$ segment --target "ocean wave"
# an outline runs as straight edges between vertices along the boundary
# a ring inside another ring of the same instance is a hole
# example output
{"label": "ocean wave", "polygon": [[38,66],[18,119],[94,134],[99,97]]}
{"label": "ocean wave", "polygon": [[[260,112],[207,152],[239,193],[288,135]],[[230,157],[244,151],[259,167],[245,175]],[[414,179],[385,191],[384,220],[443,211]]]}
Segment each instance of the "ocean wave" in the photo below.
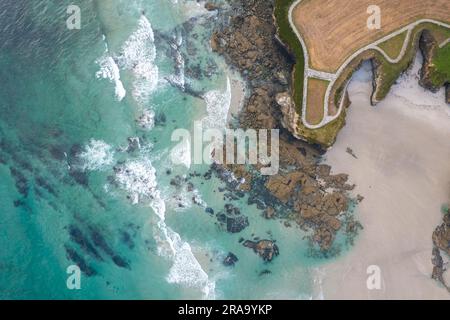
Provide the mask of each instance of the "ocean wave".
{"label": "ocean wave", "polygon": [[142,104],[147,102],[152,92],[156,89],[159,78],[159,71],[158,67],[155,63],[156,53],[154,34],[151,24],[143,14],[139,20],[137,30],[126,40],[121,49],[121,53],[117,58],[119,67],[132,72],[135,78],[133,85],[133,89],[132,94],[136,101]]}
{"label": "ocean wave", "polygon": [[103,170],[112,165],[114,160],[114,152],[112,149],[112,147],[103,141],[99,140],[91,139],[89,143],[85,146],[84,151],[79,154],[79,159],[82,161],[81,168],[84,171],[88,170],[89,171]]}
{"label": "ocean wave", "polygon": [[111,56],[105,55],[97,60],[97,64],[100,66],[100,70],[96,72],[96,77],[100,79],[100,78],[107,79],[111,82],[115,84],[115,96],[118,101],[122,101],[126,95],[126,91],[120,78],[120,72],[119,68],[114,60]]}
{"label": "ocean wave", "polygon": [[208,276],[199,263],[192,252],[190,245],[182,240],[179,234],[166,225],[165,218],[166,206],[160,191],[157,187],[156,171],[149,159],[140,159],[136,160],[131,160],[115,167],[116,181],[129,195],[134,205],[145,199],[149,200],[150,206],[158,217],[154,237],[158,244],[158,252],[160,255],[171,259],[173,263],[169,271],[167,278],[167,282],[200,289],[203,293],[203,298],[207,299],[211,299],[215,298],[214,293],[215,285],[215,281],[210,281]]}
{"label": "ocean wave", "polygon": [[191,247],[188,243],[182,241],[179,235],[173,231],[169,232],[175,251],[173,258],[174,263],[170,269],[169,274],[167,277],[167,282],[172,283],[179,284],[195,288],[200,288],[203,293],[203,298],[208,299],[215,299],[215,281],[210,281],[208,275],[205,273],[200,264],[193,254]]}
{"label": "ocean wave", "polygon": [[149,160],[145,159],[141,160],[135,160],[129,161],[121,165],[115,167],[115,179],[129,194],[132,200],[133,204],[137,204],[143,196],[151,199],[155,194],[157,185],[156,180],[156,171]]}

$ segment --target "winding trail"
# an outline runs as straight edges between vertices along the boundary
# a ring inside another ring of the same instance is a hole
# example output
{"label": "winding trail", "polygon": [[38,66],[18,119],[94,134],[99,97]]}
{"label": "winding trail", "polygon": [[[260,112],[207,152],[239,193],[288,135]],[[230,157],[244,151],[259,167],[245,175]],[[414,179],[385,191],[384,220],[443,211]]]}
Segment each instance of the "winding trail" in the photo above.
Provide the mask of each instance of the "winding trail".
{"label": "winding trail", "polygon": [[[413,30],[419,25],[425,23],[432,23],[450,29],[450,25],[442,22],[431,19],[420,19],[360,49],[355,52],[349,57],[345,61],[339,68],[336,73],[330,73],[310,68],[309,63],[309,54],[308,49],[302,36],[293,22],[293,10],[304,0],[298,0],[293,3],[289,9],[288,17],[291,28],[296,35],[302,46],[305,60],[305,69],[302,108],[302,123],[309,129],[318,129],[326,125],[339,117],[344,107],[345,95],[342,96],[336,115],[332,116],[328,115],[329,107],[329,100],[331,92],[337,80],[350,63],[357,57],[364,52],[369,50],[373,50],[377,51],[383,55],[390,64],[395,64],[401,61],[405,55],[410,41]],[[324,101],[324,116],[319,124],[312,125],[307,122],[306,117],[307,98],[308,92],[308,78],[312,78],[330,81],[327,89]],[[407,32],[401,51],[397,58],[393,59],[383,50],[378,45],[397,36],[405,32]],[[450,38],[438,46],[441,48],[450,42]],[[346,92],[349,82],[348,80],[343,92]]]}

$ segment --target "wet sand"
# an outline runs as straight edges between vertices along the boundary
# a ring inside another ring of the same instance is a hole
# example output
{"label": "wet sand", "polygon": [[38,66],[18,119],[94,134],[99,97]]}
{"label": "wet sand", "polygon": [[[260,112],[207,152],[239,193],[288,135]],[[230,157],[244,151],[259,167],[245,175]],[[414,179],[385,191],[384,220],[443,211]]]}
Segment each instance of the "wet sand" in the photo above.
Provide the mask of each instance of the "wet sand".
{"label": "wet sand", "polygon": [[[450,192],[450,106],[445,103],[443,89],[436,95],[419,87],[417,73],[420,61],[418,56],[414,68],[396,84],[387,99],[375,107],[370,107],[369,98],[371,89],[369,65],[365,65],[355,76],[349,89],[352,103],[348,113],[346,127],[342,130],[334,147],[327,154],[326,162],[332,166],[335,172],[348,172],[351,181],[357,185],[354,193],[365,197],[358,209],[358,217],[364,227],[353,248],[345,255],[317,271],[321,276],[324,299],[450,299],[450,294],[431,278],[432,267],[431,258],[432,243],[431,234],[442,219],[441,206],[449,200]],[[382,282],[380,290],[368,290],[366,282],[368,277],[367,268],[372,265],[380,266]],[[347,153],[346,148],[351,148],[358,159]]]}

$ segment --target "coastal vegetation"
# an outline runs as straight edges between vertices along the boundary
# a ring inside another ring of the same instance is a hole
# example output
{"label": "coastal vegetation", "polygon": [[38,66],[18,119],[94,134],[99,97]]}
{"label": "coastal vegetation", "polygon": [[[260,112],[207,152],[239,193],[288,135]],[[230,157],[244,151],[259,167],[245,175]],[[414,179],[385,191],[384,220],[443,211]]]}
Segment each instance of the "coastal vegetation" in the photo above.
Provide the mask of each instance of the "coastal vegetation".
{"label": "coastal vegetation", "polygon": [[289,11],[290,7],[296,0],[275,0],[274,15],[278,29],[278,35],[280,39],[288,48],[295,59],[294,69],[292,75],[292,80],[293,84],[292,88],[292,92],[296,107],[296,111],[300,114],[301,113],[303,94],[303,89],[305,65],[304,61],[305,61],[303,49],[294,31],[291,27],[289,21]]}
{"label": "coastal vegetation", "polygon": [[[429,23],[425,23],[417,26],[411,33],[411,36],[404,55],[402,59],[396,63],[390,63],[380,52],[374,52],[373,56],[376,66],[375,78],[377,85],[372,98],[372,103],[375,104],[385,98],[393,85],[402,73],[406,71],[412,63],[420,43],[422,34],[425,30],[431,33],[433,45],[422,50],[424,55],[431,54],[429,68],[429,76],[432,86],[436,89],[441,87],[450,80],[450,46],[448,45],[443,48],[439,48],[436,37],[450,31],[448,29]],[[400,40],[392,37],[386,44],[391,47],[398,47],[400,44],[393,44]],[[394,43],[387,44],[390,40]]]}
{"label": "coastal vegetation", "polygon": [[[326,90],[322,84],[330,81],[316,79],[310,76],[308,78],[307,92],[304,92],[305,72],[305,53],[299,40],[289,21],[289,9],[296,0],[275,0],[274,16],[278,27],[278,37],[284,43],[295,58],[295,64],[292,74],[292,84],[291,89],[296,112],[298,116],[292,125],[295,135],[312,143],[316,143],[325,147],[330,147],[334,142],[340,129],[345,125],[345,110],[350,104],[349,98],[344,96],[348,82],[363,61],[372,60],[374,69],[374,89],[371,100],[373,105],[384,99],[397,80],[413,63],[419,45],[424,55],[425,61],[421,77],[421,85],[428,89],[435,91],[450,82],[450,30],[445,27],[431,22],[421,23],[396,35],[376,46],[386,54],[388,59],[379,50],[371,49],[363,51],[350,62],[337,76],[330,93],[328,104],[328,113],[325,115],[324,101]],[[351,53],[349,46],[355,50],[361,48],[382,37],[397,31],[401,26],[415,21],[400,21],[395,25],[389,24],[384,33],[369,34],[365,37],[349,37],[349,34],[367,32],[366,28],[362,28],[360,32],[350,25],[342,28],[338,33],[343,35],[324,42],[323,38],[325,33],[321,34],[318,30],[322,30],[326,25],[323,20],[318,22],[317,30],[311,27],[308,23],[315,24],[316,22],[305,16],[303,8],[294,12],[294,22],[296,26],[300,23],[301,32],[306,32],[305,39],[306,44],[315,55],[309,57],[310,68],[331,72],[335,72],[340,65]],[[439,6],[433,4],[433,9],[425,15],[421,13],[420,9],[423,4],[418,4],[413,8],[409,8],[416,20],[426,18],[433,18],[435,14],[437,20],[447,21],[441,11],[436,10]],[[340,112],[335,119],[317,128],[311,129],[305,125],[304,121],[311,125],[320,125],[323,118],[336,116]],[[333,51],[326,50],[326,46],[329,41],[336,41],[337,49]],[[424,32],[429,32],[431,36],[431,43],[424,47]],[[313,0],[304,4],[309,10],[316,10]],[[353,19],[359,22],[364,21],[362,14],[355,14]],[[303,94],[307,94],[305,110],[303,110]],[[345,98],[341,111],[340,106],[343,98]],[[355,44],[356,38],[361,40]],[[348,46],[342,43],[348,41]],[[397,15],[395,9],[392,14]]]}
{"label": "coastal vegetation", "polygon": [[[345,117],[344,113],[334,121],[323,127],[313,130],[306,127],[301,120],[303,100],[303,95],[305,67],[305,58],[303,48],[289,22],[289,9],[296,0],[275,0],[274,15],[278,30],[278,36],[288,49],[295,59],[295,64],[292,73],[292,84],[291,89],[296,111],[300,117],[299,121],[295,125],[299,136],[307,141],[321,145],[326,147],[331,146],[334,142],[338,132],[345,125]],[[323,115],[323,107],[319,113]],[[318,114],[314,110],[312,114]]]}
{"label": "coastal vegetation", "polygon": [[380,44],[379,47],[380,48],[392,59],[393,59],[397,58],[400,54],[405,41],[407,36],[407,31],[404,32]]}

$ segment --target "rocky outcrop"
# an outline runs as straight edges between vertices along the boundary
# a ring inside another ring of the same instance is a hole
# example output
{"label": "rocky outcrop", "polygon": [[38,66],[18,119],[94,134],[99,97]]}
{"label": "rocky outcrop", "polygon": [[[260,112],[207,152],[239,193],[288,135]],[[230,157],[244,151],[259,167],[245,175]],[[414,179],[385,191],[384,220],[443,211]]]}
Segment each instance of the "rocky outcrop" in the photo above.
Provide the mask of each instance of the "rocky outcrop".
{"label": "rocky outcrop", "polygon": [[225,204],[225,212],[221,211],[217,215],[218,222],[225,228],[227,232],[232,233],[238,233],[245,229],[245,228],[249,226],[249,222],[247,217],[241,214],[240,210],[236,207],[231,204]]}
{"label": "rocky outcrop", "polygon": [[420,39],[419,47],[421,51],[424,58],[423,65],[420,72],[420,79],[419,84],[425,88],[433,92],[437,92],[440,88],[435,85],[431,80],[433,71],[432,68],[433,62],[433,58],[438,45],[436,41],[429,30],[424,30]]}
{"label": "rocky outcrop", "polygon": [[[294,220],[302,229],[312,230],[311,242],[324,252],[331,247],[339,229],[349,230],[349,234],[356,234],[361,226],[353,221],[353,227],[348,227],[344,213],[347,211],[350,200],[347,193],[354,186],[347,184],[348,176],[344,174],[333,175],[329,166],[320,164],[323,151],[318,147],[296,139],[283,127],[292,132],[289,125],[295,123],[295,113],[289,87],[290,75],[293,65],[293,60],[275,37],[276,30],[272,15],[273,9],[273,1],[247,0],[230,1],[234,15],[227,24],[214,33],[211,40],[213,50],[223,55],[230,64],[239,70],[247,82],[250,94],[239,117],[239,127],[244,128],[265,129],[280,128],[279,150],[280,172],[274,176],[262,177],[254,172],[259,166],[227,165],[213,167],[221,179],[227,182],[230,192],[245,191],[249,193],[248,203],[256,205],[266,219],[286,219],[286,227]],[[222,221],[227,221],[227,214],[219,216]],[[230,172],[236,180],[230,180]],[[252,248],[257,245],[247,242]]]}
{"label": "rocky outcrop", "polygon": [[447,84],[446,87],[446,103],[449,104],[450,104],[450,84]]}
{"label": "rocky outcrop", "polygon": [[284,92],[276,94],[276,101],[280,108],[282,115],[281,123],[283,126],[285,128],[291,132],[295,132],[294,124],[298,122],[298,115],[296,111],[294,102],[290,93],[288,92]]}
{"label": "rocky outcrop", "polygon": [[[447,209],[443,219],[443,223],[436,228],[432,236],[433,243],[432,260],[433,267],[432,278],[436,280],[446,287],[450,293],[450,286],[446,282],[444,275],[446,271],[445,267],[449,261],[450,255],[450,210]],[[444,259],[446,260],[444,263]]]}
{"label": "rocky outcrop", "polygon": [[290,173],[286,175],[277,175],[270,177],[266,184],[266,188],[277,198],[283,202],[286,203],[290,198],[296,187],[297,188],[300,181],[304,178],[304,173],[295,171]]}
{"label": "rocky outcrop", "polygon": [[273,258],[279,255],[279,249],[275,242],[271,240],[261,240],[256,242],[248,240],[242,244],[246,247],[253,249],[253,251],[259,255],[263,260],[269,262],[273,260]]}
{"label": "rocky outcrop", "polygon": [[238,263],[238,259],[239,260],[237,256],[231,252],[229,252],[227,256],[225,258],[223,262],[224,265],[227,266],[234,266],[237,261]]}

